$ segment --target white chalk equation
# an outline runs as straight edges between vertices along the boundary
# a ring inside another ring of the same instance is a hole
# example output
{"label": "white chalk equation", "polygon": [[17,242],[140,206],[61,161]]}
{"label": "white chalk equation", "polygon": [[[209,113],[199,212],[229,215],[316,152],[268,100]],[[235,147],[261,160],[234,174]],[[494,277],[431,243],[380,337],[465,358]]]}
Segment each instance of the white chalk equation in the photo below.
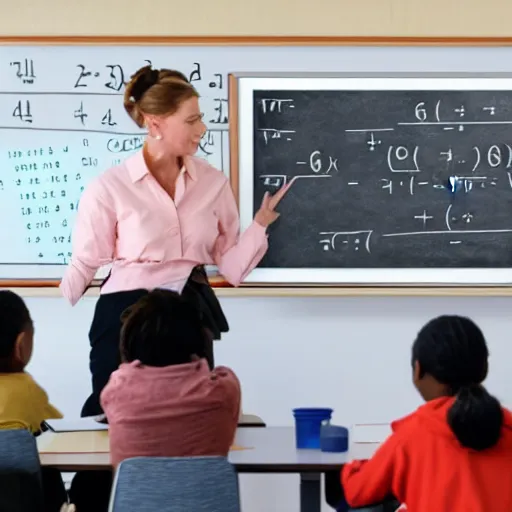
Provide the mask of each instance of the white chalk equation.
{"label": "white chalk equation", "polygon": [[499,120],[494,117],[498,113],[496,104],[487,104],[479,107],[479,112],[484,114],[484,119],[469,119],[465,116],[468,112],[464,103],[461,103],[454,108],[451,104],[444,108],[444,103],[440,98],[436,102],[429,103],[424,101],[417,103],[414,110],[415,121],[409,122],[399,122],[398,126],[438,126],[445,131],[457,130],[462,132],[466,126],[485,125],[512,125],[512,120]]}
{"label": "white chalk equation", "polygon": [[[453,176],[445,182],[441,183],[434,180],[424,180],[416,176],[395,179],[389,178],[382,178],[371,181],[367,179],[363,180],[346,180],[341,183],[342,186],[351,187],[362,187],[367,190],[370,186],[374,185],[384,191],[389,195],[398,194],[402,190],[409,196],[413,196],[423,189],[433,189],[449,198],[455,195],[468,194],[472,191],[494,187],[497,187],[500,181],[504,182],[507,189],[512,189],[512,172],[507,172],[505,176],[500,178],[496,176]],[[334,176],[326,172],[325,174],[318,174],[290,175],[282,173],[270,174],[263,174],[258,176],[259,180],[262,181],[264,186],[278,188],[290,182],[304,179],[327,178]],[[337,186],[341,185],[339,179],[337,179]]]}
{"label": "white chalk equation", "polygon": [[330,155],[323,155],[320,150],[315,150],[309,154],[308,160],[300,161],[296,161],[294,165],[301,167],[306,167],[307,171],[313,174],[303,174],[290,176],[286,174],[263,174],[258,177],[263,181],[264,186],[278,188],[289,183],[291,185],[297,180],[321,178],[329,178],[335,173],[339,172],[338,159]]}
{"label": "white chalk equation", "polygon": [[272,140],[277,139],[281,139],[289,142],[293,140],[291,136],[292,134],[296,133],[295,130],[284,130],[269,128],[262,128],[257,130],[263,135],[264,143],[267,144]]}
{"label": "white chalk equation", "polygon": [[261,108],[263,113],[269,113],[273,112],[282,113],[286,108],[293,109],[295,108],[294,101],[293,99],[266,98],[265,98],[260,101]]}
{"label": "white chalk equation", "polygon": [[[512,125],[512,119],[498,119],[497,116],[500,112],[496,104],[486,104],[478,107],[477,112],[472,112],[475,118],[480,113],[484,117],[477,119],[469,119],[468,110],[462,101],[456,108],[451,105],[444,107],[442,99],[433,102],[420,101],[414,106],[414,120],[397,122],[395,126],[345,129],[345,134],[365,137],[365,145],[369,151],[374,151],[381,146],[385,146],[382,136],[387,134],[381,132],[393,132],[401,127],[438,127],[444,131],[457,130],[463,132],[465,127],[472,126],[507,126]],[[512,146],[504,142],[505,152],[497,144],[489,148],[485,156],[491,167],[499,166],[505,157],[508,161],[508,167],[512,165]],[[390,152],[394,150],[399,154],[394,155],[400,160],[406,160],[408,156],[403,149],[395,148],[390,145],[388,149],[388,162]],[[482,155],[479,147],[473,148],[477,153],[477,161],[475,168],[479,165]],[[397,170],[393,172],[418,172],[418,165],[410,169]]]}
{"label": "white chalk equation", "polygon": [[296,165],[302,166],[304,165],[309,166],[310,170],[317,174],[329,174],[334,171],[339,172],[338,159],[330,155],[324,156],[320,150],[315,150],[311,152],[307,161],[297,161]]}
{"label": "white chalk equation", "polygon": [[[512,144],[505,143],[500,146],[499,144],[492,144],[487,147],[472,146],[471,151],[472,157],[457,155],[451,146],[439,151],[438,163],[444,164],[443,170],[450,171],[450,175],[467,171],[469,180],[486,180],[487,176],[479,176],[472,174],[481,171],[500,169],[508,170],[512,168]],[[423,167],[420,162],[420,145],[388,145],[386,158],[387,164],[387,170],[394,174],[417,174],[427,170],[429,164],[425,156]],[[314,150],[303,160],[298,159],[295,163],[300,166],[307,166],[315,173],[329,173],[333,171],[340,172],[343,168],[343,162],[338,155],[325,155],[319,150]],[[285,136],[291,141],[291,135],[296,131],[288,130],[259,129],[263,134],[266,145],[273,138],[281,139]]]}
{"label": "white chalk equation", "polygon": [[[387,239],[391,239],[413,237],[424,237],[429,236],[434,239],[438,239],[450,246],[458,246],[477,237],[481,243],[485,243],[487,235],[493,238],[497,235],[507,235],[512,237],[512,227],[503,229],[457,229],[435,230],[424,229],[416,231],[387,233],[380,234],[372,230],[336,231],[322,231],[318,233],[319,237],[319,243],[321,250],[325,253],[333,253],[343,255],[350,253],[356,254],[360,252],[372,255],[372,243],[382,244]],[[434,218],[425,211],[420,215],[413,217],[419,220],[425,227],[427,221]],[[469,223],[468,218],[472,215],[468,213],[461,216],[462,219]]]}
{"label": "white chalk equation", "polygon": [[367,138],[366,143],[369,151],[375,151],[377,147],[382,144],[382,138],[378,136],[381,134],[378,132],[390,132],[394,131],[394,128],[359,128],[355,129],[346,129],[345,132],[349,134],[351,133],[358,134],[364,134]]}
{"label": "white chalk equation", "polygon": [[[453,231],[452,227],[452,223],[458,223],[458,225],[467,225],[475,220],[475,214],[471,210],[467,210],[462,213],[456,214],[452,213],[453,211],[453,204],[449,204],[444,215],[444,220],[446,227],[447,231]],[[428,209],[424,209],[422,213],[414,216],[413,217],[416,221],[420,221],[424,230],[428,229],[427,228],[427,221],[435,221],[435,215],[429,212]]]}
{"label": "white chalk equation", "polygon": [[384,238],[389,237],[423,236],[424,235],[451,235],[449,236],[458,235],[485,235],[504,234],[508,233],[512,234],[512,228],[510,229],[499,229],[465,230],[438,230],[409,232],[395,233],[388,233],[380,235]]}
{"label": "white chalk equation", "polygon": [[[406,190],[409,195],[413,196],[422,188],[430,188],[449,193],[451,195],[464,193],[465,194],[477,189],[484,189],[497,186],[499,181],[498,176],[462,176],[452,175],[444,182],[438,182],[434,180],[424,180],[420,177],[414,176],[397,179],[385,178],[380,178],[381,189],[386,191],[391,195],[398,192],[402,189]],[[506,183],[506,187],[512,189],[512,176],[511,172],[507,172],[505,176],[500,179]],[[360,184],[358,182],[349,182],[346,184],[351,186]]]}
{"label": "white chalk equation", "polygon": [[373,230],[363,230],[361,231],[343,231],[321,232],[318,234],[322,237],[319,242],[324,252],[325,251],[336,251],[340,245],[347,248],[357,253],[362,247],[367,253],[371,253],[370,246],[370,241]]}
{"label": "white chalk equation", "polygon": [[290,180],[290,177],[286,175],[282,174],[266,174],[258,177],[263,181],[264,186],[279,188],[287,184],[290,184],[290,186],[294,183],[299,180],[309,179],[324,178],[330,178],[332,175],[315,175],[317,174],[309,175],[303,175],[293,176]]}

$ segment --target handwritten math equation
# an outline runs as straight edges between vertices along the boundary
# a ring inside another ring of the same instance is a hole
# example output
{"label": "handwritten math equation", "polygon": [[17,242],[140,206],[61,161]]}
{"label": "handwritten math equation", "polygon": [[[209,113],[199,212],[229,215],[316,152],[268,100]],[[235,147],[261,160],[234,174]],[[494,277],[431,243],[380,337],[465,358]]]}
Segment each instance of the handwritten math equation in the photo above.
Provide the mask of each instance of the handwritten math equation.
{"label": "handwritten math equation", "polygon": [[[124,91],[124,87],[131,75],[137,69],[130,66],[129,70],[121,64],[108,62],[92,66],[78,62],[67,69],[59,70],[64,80],[59,79],[54,85],[54,91],[38,90],[38,77],[44,73],[44,65],[38,71],[38,66],[34,59],[28,57],[17,61],[9,61],[2,71],[16,77],[17,82],[22,88],[16,87],[16,91],[0,91],[14,97],[11,101],[12,107],[10,116],[19,122],[31,124],[35,122],[33,104],[37,102],[36,98],[24,99],[15,99],[16,95],[26,95],[35,94],[47,96],[56,96],[74,94],[78,96],[83,95],[114,95],[113,100],[122,103],[121,99],[116,97],[121,95]],[[229,119],[226,77],[221,73],[215,72],[210,75],[205,75],[202,64],[198,62],[193,62],[188,65],[188,69],[180,69],[196,88],[203,99],[203,108],[207,109],[206,123],[220,129],[227,128]],[[113,118],[111,108],[104,112],[94,112],[103,126],[115,127],[121,122]],[[73,115],[84,126],[85,121],[91,114],[84,110],[84,101],[78,101]],[[139,67],[153,64],[150,58],[139,62]],[[91,110],[95,110],[94,105],[91,101]],[[43,101],[49,101],[46,97]]]}
{"label": "handwritten math equation", "polygon": [[[339,133],[327,133],[325,139],[340,141],[330,144],[314,133],[310,137],[302,135],[309,130],[307,116],[303,112],[297,125],[295,114],[301,109],[300,98],[286,97],[285,91],[278,95],[262,92],[254,99],[256,149],[261,155],[287,155],[288,159],[281,172],[274,172],[267,156],[266,165],[254,173],[264,189],[274,191],[286,184],[292,185],[290,192],[301,183],[302,191],[311,180],[325,182],[323,199],[332,200],[338,192],[346,197],[351,197],[351,190],[360,195],[367,193],[391,207],[380,216],[389,215],[388,232],[382,232],[382,219],[377,219],[381,229],[377,231],[366,225],[358,229],[324,231],[319,228],[316,237],[320,249],[325,252],[345,252],[372,254],[372,247],[387,240],[408,237],[432,237],[446,241],[446,246],[461,246],[472,236],[485,243],[485,235],[495,236],[512,235],[512,210],[507,226],[494,225],[490,204],[482,216],[482,210],[473,206],[480,191],[507,193],[512,201],[512,111],[500,108],[499,91],[493,101],[479,104],[473,100],[469,108],[462,100],[454,106],[453,98],[445,104],[441,92],[435,101],[406,102],[408,110],[403,113],[404,118],[390,122],[382,115],[382,126],[375,123],[359,126],[357,118],[345,119]],[[392,216],[401,209],[408,212],[407,230],[397,230]],[[357,222],[373,222],[370,218],[359,218],[354,210],[358,205],[352,201],[348,215]],[[307,147],[307,139],[314,140],[317,146]],[[485,130],[486,136],[478,136],[479,130]]]}

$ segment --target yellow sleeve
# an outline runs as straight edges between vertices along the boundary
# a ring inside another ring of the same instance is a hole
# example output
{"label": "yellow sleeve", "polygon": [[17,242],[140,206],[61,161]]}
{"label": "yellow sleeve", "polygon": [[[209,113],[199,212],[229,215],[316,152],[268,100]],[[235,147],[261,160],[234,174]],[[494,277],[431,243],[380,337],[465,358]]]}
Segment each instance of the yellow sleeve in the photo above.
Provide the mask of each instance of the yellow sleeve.
{"label": "yellow sleeve", "polygon": [[32,411],[30,415],[30,427],[33,432],[36,432],[40,430],[41,424],[44,420],[51,419],[59,419],[63,417],[62,413],[50,403],[47,393],[31,378],[33,387],[31,404],[32,406]]}
{"label": "yellow sleeve", "polygon": [[58,409],[48,402],[47,402],[43,410],[43,416],[44,416],[43,420],[50,419],[58,419],[63,418],[62,414]]}

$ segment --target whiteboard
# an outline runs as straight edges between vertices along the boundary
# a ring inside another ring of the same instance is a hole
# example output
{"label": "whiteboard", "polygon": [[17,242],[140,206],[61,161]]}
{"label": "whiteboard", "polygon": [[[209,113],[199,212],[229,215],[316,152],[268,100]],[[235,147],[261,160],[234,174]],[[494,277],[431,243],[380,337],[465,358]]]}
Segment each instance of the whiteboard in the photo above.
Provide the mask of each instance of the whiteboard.
{"label": "whiteboard", "polygon": [[[156,67],[174,68],[188,74],[201,95],[201,104],[209,130],[198,154],[229,176],[228,103],[227,75],[232,72],[481,72],[512,71],[512,47],[392,47],[208,46],[24,46],[0,46],[0,216],[0,279],[58,279],[62,276],[71,254],[71,232],[81,191],[91,179],[136,151],[143,142],[144,134],[125,113],[122,104],[123,84],[136,69],[150,62]],[[250,175],[253,170],[241,168],[240,175]]]}

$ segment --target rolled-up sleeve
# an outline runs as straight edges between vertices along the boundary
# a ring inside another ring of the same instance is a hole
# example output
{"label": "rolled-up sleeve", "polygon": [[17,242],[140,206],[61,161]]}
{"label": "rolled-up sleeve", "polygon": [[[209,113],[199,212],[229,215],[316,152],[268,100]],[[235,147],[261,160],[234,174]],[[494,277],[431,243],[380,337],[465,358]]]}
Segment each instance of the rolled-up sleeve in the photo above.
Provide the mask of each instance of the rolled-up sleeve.
{"label": "rolled-up sleeve", "polygon": [[63,295],[74,306],[82,296],[94,277],[99,268],[112,262],[115,247],[117,218],[112,203],[108,198],[100,179],[96,179],[86,189],[81,196],[78,208],[77,215],[72,235],[72,255],[71,260],[60,283],[60,288]]}
{"label": "rolled-up sleeve", "polygon": [[221,192],[217,213],[219,220],[219,234],[214,251],[213,258],[221,274],[234,286],[238,286],[262,259],[268,248],[266,229],[255,221],[240,235],[240,224],[239,213],[231,187],[227,182]]}

